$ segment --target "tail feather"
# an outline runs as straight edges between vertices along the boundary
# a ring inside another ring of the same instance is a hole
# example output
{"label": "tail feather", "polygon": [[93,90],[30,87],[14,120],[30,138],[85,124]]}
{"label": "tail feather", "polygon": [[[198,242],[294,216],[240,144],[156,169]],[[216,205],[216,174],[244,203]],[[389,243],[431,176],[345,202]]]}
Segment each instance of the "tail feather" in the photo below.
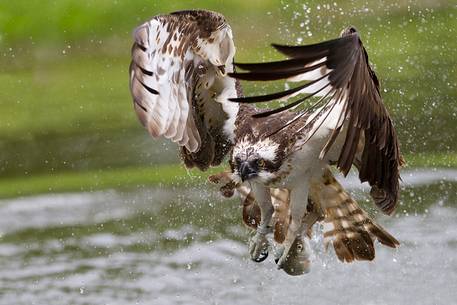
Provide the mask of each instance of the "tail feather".
{"label": "tail feather", "polygon": [[[382,227],[373,220],[342,187],[328,168],[323,175],[322,179],[311,184],[308,201],[308,210],[303,219],[312,222],[308,225],[309,229],[315,221],[324,221],[324,242],[328,248],[331,243],[339,260],[345,262],[351,262],[355,260],[373,260],[375,256],[374,239],[378,240],[382,244],[395,249],[400,243]],[[250,188],[246,185],[237,184],[232,181],[229,173],[225,172],[210,176],[209,181],[218,184],[223,184],[221,191],[224,196],[231,197],[236,189],[242,202],[242,214],[244,224],[255,230],[260,223],[260,209]],[[274,230],[274,238],[276,242],[282,243],[286,236],[290,220],[289,202],[291,193],[286,189],[279,189],[271,188],[270,193],[275,212],[273,216]],[[306,215],[314,215],[315,217],[306,218]]]}
{"label": "tail feather", "polygon": [[378,224],[369,219],[370,221],[365,224],[364,225],[365,229],[371,233],[380,243],[386,246],[393,248],[395,248],[400,245],[399,241]]}
{"label": "tail feather", "polygon": [[381,243],[387,246],[394,248],[398,246],[399,242],[391,235],[372,219],[342,187],[334,177],[332,173],[327,169],[324,174],[321,181],[314,183],[311,187],[310,194],[313,201],[317,201],[321,206],[324,211],[325,216],[324,221],[324,241],[326,245],[333,244],[337,257],[344,262],[351,262],[355,260],[373,260],[375,256],[375,250],[373,242],[376,238]]}

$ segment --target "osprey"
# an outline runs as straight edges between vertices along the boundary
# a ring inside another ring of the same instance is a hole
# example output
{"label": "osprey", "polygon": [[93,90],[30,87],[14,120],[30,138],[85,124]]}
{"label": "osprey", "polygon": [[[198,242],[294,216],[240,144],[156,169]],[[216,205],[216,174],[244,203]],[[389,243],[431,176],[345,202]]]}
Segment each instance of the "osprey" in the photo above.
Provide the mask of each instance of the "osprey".
{"label": "osprey", "polygon": [[[371,194],[377,206],[387,214],[392,214],[397,203],[399,188],[399,169],[403,163],[394,127],[381,98],[378,79],[368,63],[368,57],[357,31],[352,27],[345,29],[340,38],[317,44],[297,47],[272,45],[290,58],[282,61],[256,64],[234,64],[235,49],[231,28],[221,14],[202,10],[190,10],[157,16],[135,29],[130,70],[130,87],[136,112],[141,122],[153,137],[164,137],[178,144],[181,156],[187,168],[196,167],[202,170],[221,164],[228,154],[230,172],[209,177],[215,182],[224,183],[221,189],[227,196],[237,189],[243,202],[243,221],[256,230],[249,247],[252,260],[259,262],[267,258],[269,245],[266,235],[274,232],[275,241],[281,244],[281,250],[277,256],[277,265],[290,274],[302,274],[309,271],[310,251],[307,242],[312,225],[317,221],[324,221],[324,235],[328,243],[332,244],[339,259],[343,261],[374,259],[373,239],[394,248],[399,243],[367,215],[333,177],[329,167],[333,164],[346,176],[353,164],[358,168],[360,181],[371,184]],[[256,81],[281,80],[301,83],[297,87],[268,95],[243,97],[239,80]],[[275,100],[292,101],[285,106],[275,109],[259,109],[249,104]],[[304,110],[290,111],[311,98],[316,102]],[[235,65],[248,72],[235,73]]]}

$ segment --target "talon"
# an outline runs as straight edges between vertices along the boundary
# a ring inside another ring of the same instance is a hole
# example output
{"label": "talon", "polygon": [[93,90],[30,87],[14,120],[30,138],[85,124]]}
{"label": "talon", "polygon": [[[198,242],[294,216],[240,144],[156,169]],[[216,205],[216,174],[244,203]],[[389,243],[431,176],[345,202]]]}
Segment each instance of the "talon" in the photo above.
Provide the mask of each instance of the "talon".
{"label": "talon", "polygon": [[283,267],[286,263],[289,257],[290,256],[286,254],[285,256],[284,254],[279,258],[275,259],[275,261],[277,265],[277,269],[280,270],[278,269],[283,269]]}
{"label": "talon", "polygon": [[236,185],[235,187],[234,183],[228,183],[220,188],[220,191],[223,196],[227,198],[231,198],[234,194]]}
{"label": "talon", "polygon": [[[276,264],[278,264],[280,259],[282,256],[284,252],[284,246],[281,245],[275,252],[275,258],[274,260]],[[279,269],[280,269],[279,265],[278,268]]]}
{"label": "talon", "polygon": [[278,245],[277,247],[276,245],[275,252],[275,258],[278,259],[283,255],[285,248],[283,245]]}
{"label": "talon", "polygon": [[249,251],[251,259],[256,262],[263,262],[268,256],[268,245],[269,247],[268,241],[265,236],[266,235],[258,232],[256,234],[251,240],[249,247]]}
{"label": "talon", "polygon": [[218,174],[213,174],[215,175],[211,175],[208,177],[208,181],[211,183],[215,184],[219,184],[220,182],[220,178]]}
{"label": "talon", "polygon": [[262,250],[259,256],[260,257],[254,258],[252,258],[253,261],[259,263],[264,261],[268,256],[269,252],[266,250]]}

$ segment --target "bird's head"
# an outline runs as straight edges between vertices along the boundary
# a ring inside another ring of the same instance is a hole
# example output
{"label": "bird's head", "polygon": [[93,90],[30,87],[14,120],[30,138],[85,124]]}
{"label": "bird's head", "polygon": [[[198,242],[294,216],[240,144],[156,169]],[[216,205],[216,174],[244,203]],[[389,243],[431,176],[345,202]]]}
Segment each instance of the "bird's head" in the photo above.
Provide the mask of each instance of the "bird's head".
{"label": "bird's head", "polygon": [[235,179],[238,178],[241,182],[253,180],[255,179],[265,183],[269,182],[273,178],[275,177],[275,173],[279,168],[280,164],[278,159],[277,152],[279,145],[273,141],[267,140],[260,141],[253,143],[245,140],[236,144],[234,148],[230,162]]}

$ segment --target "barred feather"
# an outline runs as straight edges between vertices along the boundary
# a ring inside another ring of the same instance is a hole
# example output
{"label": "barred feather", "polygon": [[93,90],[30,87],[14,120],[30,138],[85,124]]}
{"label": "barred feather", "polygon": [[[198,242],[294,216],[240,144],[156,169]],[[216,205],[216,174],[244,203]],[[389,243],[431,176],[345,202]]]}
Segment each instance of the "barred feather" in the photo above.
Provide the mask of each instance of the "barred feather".
{"label": "barred feather", "polygon": [[[339,38],[311,45],[297,46],[273,45],[273,47],[291,59],[275,62],[253,64],[237,64],[237,66],[248,71],[230,74],[239,80],[264,81],[283,79],[294,82],[309,81],[287,90],[260,96],[239,97],[231,100],[243,103],[269,102],[278,99],[289,101],[287,105],[257,114],[256,117],[266,117],[293,108],[314,96],[321,97],[315,106],[297,113],[295,120],[303,120],[303,116],[308,113],[315,117],[326,117],[333,110],[341,114],[324,124],[324,120],[312,120],[305,124],[316,130],[322,127],[330,127],[333,131],[322,149],[319,157],[323,159],[330,150],[339,135],[346,134],[336,165],[345,176],[354,163],[358,145],[362,138],[366,139],[359,161],[359,177],[362,183],[366,181],[373,187],[373,197],[377,206],[386,214],[392,214],[398,202],[399,186],[399,169],[404,163],[400,150],[396,132],[389,114],[382,100],[379,81],[368,60],[368,56],[358,32],[351,26],[344,30]],[[307,127],[295,132],[306,137],[301,146],[316,134],[310,133]],[[276,133],[288,125],[283,124],[284,126],[277,128]],[[300,94],[307,94],[294,100],[292,99]]]}
{"label": "barred feather", "polygon": [[389,247],[396,248],[400,243],[372,219],[343,188],[334,177],[332,173],[327,169],[324,174],[322,180],[312,185],[310,191],[310,196],[322,207],[324,215],[324,241],[327,245],[332,244],[339,259],[344,262],[351,262],[355,260],[373,260],[375,257],[375,250],[373,242],[376,238],[381,243]]}
{"label": "barred feather", "polygon": [[[395,248],[399,245],[398,241],[367,214],[337,181],[329,169],[326,169],[321,180],[313,182],[310,186],[307,211],[303,219],[309,229],[306,233],[311,237],[311,228],[315,222],[324,221],[324,242],[326,246],[333,245],[337,257],[344,262],[351,262],[355,260],[373,260],[375,256],[374,239],[388,247]],[[235,184],[231,179],[231,173],[223,172],[209,177],[210,181],[217,184],[222,184],[221,192],[229,197],[234,194],[233,190],[237,190],[243,206],[243,223],[255,230],[260,223],[260,209],[250,188],[246,185]],[[290,193],[287,189],[270,188],[271,199],[275,210],[273,217],[274,229],[274,238],[277,243],[282,243],[285,239],[290,220],[290,213],[289,209]]]}
{"label": "barred feather", "polygon": [[232,145],[234,134],[234,123],[239,105],[228,102],[228,98],[239,96],[236,81],[226,76],[226,72],[232,72],[235,49],[232,38],[232,31],[221,14],[202,10],[191,10],[156,16],[135,29],[130,70],[130,88],[136,113],[141,122],[153,137],[164,137],[180,145],[181,157],[187,167],[197,167],[203,171],[210,166],[220,164]]}

